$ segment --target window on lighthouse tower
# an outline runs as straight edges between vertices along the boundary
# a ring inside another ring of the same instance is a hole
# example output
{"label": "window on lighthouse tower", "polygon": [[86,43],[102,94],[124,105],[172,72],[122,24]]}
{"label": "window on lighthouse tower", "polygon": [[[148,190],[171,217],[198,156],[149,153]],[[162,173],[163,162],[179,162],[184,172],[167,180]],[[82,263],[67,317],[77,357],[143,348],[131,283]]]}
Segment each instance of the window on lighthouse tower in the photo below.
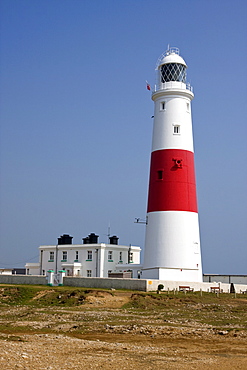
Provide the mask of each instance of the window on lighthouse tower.
{"label": "window on lighthouse tower", "polygon": [[164,101],[160,103],[160,110],[163,111],[165,110],[165,102]]}
{"label": "window on lighthouse tower", "polygon": [[163,180],[163,170],[158,170],[157,173],[157,179],[159,180]]}
{"label": "window on lighthouse tower", "polygon": [[173,133],[176,134],[180,134],[180,126],[178,125],[174,125],[173,128]]}

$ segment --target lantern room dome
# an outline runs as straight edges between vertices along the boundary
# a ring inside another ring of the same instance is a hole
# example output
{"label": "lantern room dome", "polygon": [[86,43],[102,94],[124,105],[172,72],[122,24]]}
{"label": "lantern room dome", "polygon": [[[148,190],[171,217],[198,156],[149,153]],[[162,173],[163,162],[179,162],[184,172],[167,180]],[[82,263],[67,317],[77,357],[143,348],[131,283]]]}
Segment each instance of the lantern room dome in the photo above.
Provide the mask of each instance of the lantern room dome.
{"label": "lantern room dome", "polygon": [[177,48],[169,48],[166,52],[161,55],[157,62],[156,66],[156,70],[157,70],[160,77],[159,78],[161,83],[164,83],[172,81],[186,83],[186,72],[187,66],[184,60],[179,54],[179,49]]}
{"label": "lantern room dome", "polygon": [[162,65],[172,63],[181,64],[187,67],[187,66],[184,60],[179,54],[179,49],[174,47],[170,48],[168,48],[168,50],[161,55],[158,60],[156,65],[156,69],[159,69]]}

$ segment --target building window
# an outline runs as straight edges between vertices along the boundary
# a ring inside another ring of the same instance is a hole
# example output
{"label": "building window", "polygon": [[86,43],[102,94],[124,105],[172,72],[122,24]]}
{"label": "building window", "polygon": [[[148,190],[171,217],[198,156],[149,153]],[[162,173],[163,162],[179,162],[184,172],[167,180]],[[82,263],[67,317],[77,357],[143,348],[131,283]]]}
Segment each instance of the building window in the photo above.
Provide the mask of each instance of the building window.
{"label": "building window", "polygon": [[157,179],[159,180],[163,180],[163,170],[158,170],[157,173]]}
{"label": "building window", "polygon": [[62,261],[65,262],[67,261],[67,251],[63,251],[62,254]]}
{"label": "building window", "polygon": [[190,104],[188,103],[186,103],[187,112],[191,111],[190,110]]}
{"label": "building window", "polygon": [[131,252],[129,252],[129,263],[133,263],[133,253]]}
{"label": "building window", "polygon": [[54,262],[54,251],[51,251],[50,254],[49,258],[49,262]]}
{"label": "building window", "polygon": [[160,105],[160,110],[164,111],[165,109],[165,102],[161,102]]}
{"label": "building window", "polygon": [[79,253],[77,250],[75,253],[75,261],[76,263],[79,259]]}
{"label": "building window", "polygon": [[176,134],[180,134],[180,126],[178,125],[174,125],[173,128],[173,133]]}
{"label": "building window", "polygon": [[108,251],[108,262],[113,262],[113,252],[112,251]]}
{"label": "building window", "polygon": [[87,251],[87,261],[92,261],[92,251]]}
{"label": "building window", "polygon": [[120,251],[119,254],[119,262],[123,263],[121,262],[123,262],[122,257],[122,251]]}
{"label": "building window", "polygon": [[87,277],[92,277],[92,270],[87,270]]}

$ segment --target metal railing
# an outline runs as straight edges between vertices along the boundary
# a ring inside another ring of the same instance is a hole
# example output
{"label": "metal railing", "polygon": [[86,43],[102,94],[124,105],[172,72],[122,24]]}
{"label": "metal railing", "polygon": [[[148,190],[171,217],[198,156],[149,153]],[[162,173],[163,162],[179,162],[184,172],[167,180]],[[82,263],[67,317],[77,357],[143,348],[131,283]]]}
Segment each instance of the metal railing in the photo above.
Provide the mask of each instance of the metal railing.
{"label": "metal railing", "polygon": [[191,91],[193,94],[193,87],[189,84],[191,83],[186,83],[186,84],[181,82],[175,81],[168,81],[170,82],[161,83],[157,85],[158,84],[155,84],[153,89],[152,90],[153,93],[158,91],[168,89],[172,89],[177,88],[185,90],[185,89]]}
{"label": "metal railing", "polygon": [[158,59],[156,64],[156,68],[155,69],[157,70],[160,64],[160,63],[163,59],[165,57],[171,54],[175,54],[179,55],[180,53],[179,48],[175,47],[170,47],[168,44],[168,49],[163,53],[162,53]]}

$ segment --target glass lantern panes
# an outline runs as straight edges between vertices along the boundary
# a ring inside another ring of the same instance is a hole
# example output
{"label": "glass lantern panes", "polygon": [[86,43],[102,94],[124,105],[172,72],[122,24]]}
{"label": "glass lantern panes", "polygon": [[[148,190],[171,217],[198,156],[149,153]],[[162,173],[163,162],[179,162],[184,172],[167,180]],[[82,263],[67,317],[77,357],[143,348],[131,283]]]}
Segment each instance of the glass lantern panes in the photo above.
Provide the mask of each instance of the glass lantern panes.
{"label": "glass lantern panes", "polygon": [[186,66],[176,63],[169,63],[161,66],[161,82],[163,83],[171,81],[176,81],[186,83]]}

